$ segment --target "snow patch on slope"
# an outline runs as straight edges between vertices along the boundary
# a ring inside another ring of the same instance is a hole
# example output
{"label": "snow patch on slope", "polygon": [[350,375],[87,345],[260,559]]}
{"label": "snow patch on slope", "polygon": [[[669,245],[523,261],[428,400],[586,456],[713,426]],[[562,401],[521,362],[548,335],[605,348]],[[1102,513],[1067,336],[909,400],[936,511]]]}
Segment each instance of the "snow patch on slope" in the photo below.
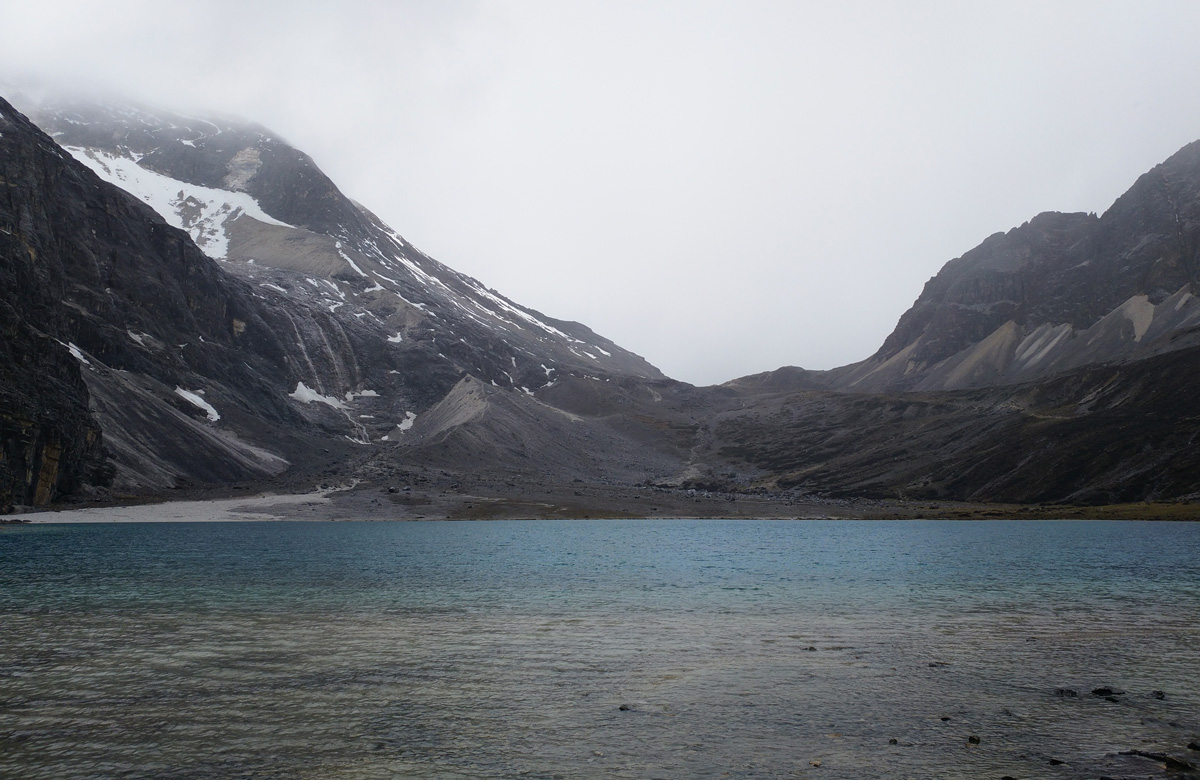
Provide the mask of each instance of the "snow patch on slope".
{"label": "snow patch on slope", "polygon": [[[522,310],[480,285],[471,285],[477,294],[490,301],[501,309],[525,321],[529,324],[539,328],[550,334],[571,342],[572,338],[562,331],[540,320],[527,312]],[[495,312],[492,312],[493,316],[497,316]],[[505,318],[497,317],[502,320]]]}
{"label": "snow patch on slope", "polygon": [[[410,411],[405,411],[405,419],[398,423],[392,432],[401,435],[413,427],[417,415]],[[381,441],[395,441],[399,439],[392,439],[391,434],[381,436]]]}
{"label": "snow patch on slope", "polygon": [[306,404],[315,402],[324,404],[339,410],[345,410],[345,405],[339,398],[323,395],[319,393],[302,382],[298,382],[296,389],[289,395],[294,399]]}
{"label": "snow patch on slope", "polygon": [[189,391],[176,386],[174,393],[193,405],[205,412],[207,417],[210,422],[216,422],[220,420],[220,415],[214,407],[200,396],[197,392]]}
{"label": "snow patch on slope", "polygon": [[101,150],[72,146],[64,148],[76,159],[90,168],[103,179],[125,190],[154,208],[169,224],[187,231],[199,247],[211,257],[221,259],[227,257],[229,241],[227,224],[244,215],[267,224],[291,228],[295,227],[267,215],[255,199],[247,193],[211,188],[183,182],[143,168],[131,159],[112,155]]}
{"label": "snow patch on slope", "polygon": [[368,276],[343,249],[343,244],[338,240],[335,244],[336,250],[343,260],[345,260],[356,273],[363,277],[368,277]]}
{"label": "snow patch on slope", "polygon": [[1148,329],[1154,317],[1155,307],[1148,299],[1147,295],[1136,295],[1127,300],[1121,307],[1122,313],[1134,327],[1134,341],[1139,343]]}
{"label": "snow patch on slope", "polygon": [[72,342],[65,343],[60,341],[59,343],[66,348],[67,348],[71,355],[83,365],[86,366],[91,367],[90,361],[85,357],[80,349]]}

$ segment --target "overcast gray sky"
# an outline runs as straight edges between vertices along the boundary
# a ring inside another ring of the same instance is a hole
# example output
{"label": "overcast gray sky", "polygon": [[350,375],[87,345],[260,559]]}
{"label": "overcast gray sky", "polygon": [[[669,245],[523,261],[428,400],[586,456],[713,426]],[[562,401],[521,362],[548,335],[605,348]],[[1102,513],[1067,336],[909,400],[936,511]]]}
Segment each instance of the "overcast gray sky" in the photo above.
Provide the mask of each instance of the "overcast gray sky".
{"label": "overcast gray sky", "polygon": [[1044,210],[1102,212],[1145,171],[1200,135],[1200,2],[706,2],[702,0],[470,2],[167,2],[160,0],[40,3],[0,0],[0,78],[85,84],[170,108],[231,113],[263,123],[312,156],[340,187],[433,257],[550,316],[581,321],[680,379],[704,385],[786,364],[826,369],[870,356],[938,268],[996,231],[1008,230]]}

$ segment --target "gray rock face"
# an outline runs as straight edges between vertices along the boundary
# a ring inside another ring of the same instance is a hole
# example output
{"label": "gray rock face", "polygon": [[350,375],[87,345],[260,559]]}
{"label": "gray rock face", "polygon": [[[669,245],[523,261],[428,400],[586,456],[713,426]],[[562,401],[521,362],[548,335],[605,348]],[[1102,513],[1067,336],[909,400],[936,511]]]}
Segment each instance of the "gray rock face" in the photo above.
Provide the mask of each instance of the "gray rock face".
{"label": "gray rock face", "polygon": [[658,369],[580,324],[560,321],[519,305],[425,255],[371,213],[346,198],[309,158],[259,126],[225,120],[211,121],[140,110],[78,105],[35,110],[33,118],[59,142],[109,181],[147,199],[163,216],[189,231],[210,256],[225,260],[224,269],[270,291],[290,295],[319,279],[318,291],[340,320],[352,315],[374,326],[400,350],[422,352],[428,362],[439,355],[484,380],[508,387],[541,388],[557,375],[605,373],[663,378]]}
{"label": "gray rock face", "polygon": [[[181,381],[189,365],[176,345],[207,338],[201,357],[214,362],[234,347],[233,320],[240,316],[259,325],[245,299],[226,283],[184,235],[168,229],[147,208],[98,181],[7,104],[0,101],[0,168],[6,196],[0,203],[0,251],[3,257],[3,299],[8,357],[0,381],[5,397],[4,503],[44,504],[60,491],[76,489],[81,483],[103,484],[113,479],[101,445],[101,426],[89,410],[88,376],[97,366],[86,356],[92,354],[118,369],[146,371],[162,382]],[[162,352],[152,358],[127,334],[154,330]]]}
{"label": "gray rock face", "polygon": [[306,156],[253,125],[221,125],[130,110],[48,111],[40,116],[70,154],[4,102],[0,138],[6,195],[0,215],[4,292],[0,305],[6,362],[0,371],[3,505],[38,504],[90,486],[134,493],[197,485],[254,482],[306,465],[325,469],[357,450],[395,446],[417,415],[444,397],[467,375],[522,398],[562,377],[626,375],[660,378],[658,370],[580,325],[547,318],[426,257],[369,213],[347,200]]}
{"label": "gray rock face", "polygon": [[1192,445],[1200,430],[1188,405],[1200,366],[1200,144],[1190,144],[1142,177],[1103,215],[1045,213],[1006,233],[994,235],[938,272],[875,355],[859,363],[824,372],[787,368],[730,382],[726,387],[746,397],[743,408],[721,416],[713,430],[719,455],[764,470],[775,485],[841,496],[944,498],[989,501],[1075,501],[1089,503],[1200,496],[1200,465]]}
{"label": "gray rock face", "polygon": [[[85,481],[102,482],[109,478],[100,442],[100,428],[87,412],[86,391],[76,360],[55,338],[61,318],[55,311],[65,285],[53,256],[47,257],[47,248],[33,235],[34,223],[45,206],[41,190],[59,183],[45,168],[61,152],[49,141],[29,143],[22,117],[0,101],[0,211],[0,330],[0,512],[16,505],[46,503],[60,487],[75,490]],[[38,327],[29,321],[30,315],[45,313],[46,326]]]}
{"label": "gray rock face", "polygon": [[925,285],[925,289],[875,355],[864,361],[830,373],[826,386],[858,391],[909,389],[949,389],[1022,381],[1085,365],[1146,356],[1196,343],[1195,329],[1200,325],[1200,309],[1196,297],[1200,260],[1200,142],[1190,144],[1146,174],[1103,215],[1044,213],[1007,233],[993,235],[976,248],[949,263]]}
{"label": "gray rock face", "polygon": [[945,499],[1015,503],[1064,502],[1095,504],[1163,499],[1200,499],[1200,455],[1193,444],[1200,435],[1200,422],[1191,409],[1194,384],[1200,380],[1200,348],[1192,347],[1125,363],[1083,367],[1034,382],[951,391],[887,393],[852,393],[817,390],[755,395],[735,412],[721,416],[715,426],[715,448],[722,457],[764,470],[773,485],[812,494],[903,499]]}
{"label": "gray rock face", "polygon": [[188,486],[273,485],[286,488],[344,479],[425,479],[452,493],[466,474],[537,511],[568,512],[542,496],[569,496],[581,506],[594,485],[611,498],[623,491],[784,498],[802,496],[1097,502],[1200,497],[1199,423],[1188,404],[1200,375],[1200,302],[1195,295],[1200,237],[1200,144],[1193,144],[1147,174],[1103,216],[1044,214],[948,263],[869,360],[824,373],[786,368],[703,389],[672,381],[641,359],[576,323],[558,321],[522,306],[426,256],[367,210],[345,198],[308,158],[260,126],[94,106],[38,110],[37,118],[62,147],[0,99],[0,509],[48,502],[65,495],[145,495]]}

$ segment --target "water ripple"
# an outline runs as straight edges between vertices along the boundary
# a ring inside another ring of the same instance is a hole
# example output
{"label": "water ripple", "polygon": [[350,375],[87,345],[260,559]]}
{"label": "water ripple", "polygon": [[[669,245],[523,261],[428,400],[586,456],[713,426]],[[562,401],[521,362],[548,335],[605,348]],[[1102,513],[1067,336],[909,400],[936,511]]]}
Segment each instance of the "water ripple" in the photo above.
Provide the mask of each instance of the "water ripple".
{"label": "water ripple", "polygon": [[1200,738],[1200,525],[1098,523],[895,523],[740,521],[550,521],[521,523],[263,524],[20,527],[0,529],[0,777],[41,778],[730,778],[1127,777],[1166,776],[1153,760],[1122,751],[1188,756],[1187,743]]}

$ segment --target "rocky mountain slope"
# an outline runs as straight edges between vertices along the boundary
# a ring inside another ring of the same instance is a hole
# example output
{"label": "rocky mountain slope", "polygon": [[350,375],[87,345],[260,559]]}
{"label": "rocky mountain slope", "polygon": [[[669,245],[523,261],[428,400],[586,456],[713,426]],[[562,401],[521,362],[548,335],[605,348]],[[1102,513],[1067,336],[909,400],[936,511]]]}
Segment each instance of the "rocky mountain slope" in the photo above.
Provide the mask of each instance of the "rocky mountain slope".
{"label": "rocky mountain slope", "polygon": [[508,387],[538,388],[552,380],[553,372],[613,373],[662,378],[653,366],[579,324],[558,321],[521,306],[425,255],[368,211],[346,198],[306,155],[259,126],[228,120],[207,120],[142,109],[76,104],[35,109],[31,118],[69,152],[104,179],[142,198],[170,223],[185,229],[208,256],[223,261],[224,270],[256,284],[260,295],[304,296],[332,311],[378,325],[398,351],[424,353],[431,363],[440,353],[471,368],[480,379]]}
{"label": "rocky mountain slope", "polygon": [[1083,367],[1034,382],[951,391],[888,393],[852,393],[817,390],[758,393],[745,407],[719,415],[714,423],[715,447],[721,456],[767,475],[762,483],[808,495],[1020,503],[1065,502],[1086,504],[1200,498],[1200,418],[1193,406],[1194,389],[1200,378],[1200,348],[1191,347],[1136,361]]}
{"label": "rocky mountain slope", "polygon": [[1200,422],[1190,405],[1200,367],[1200,150],[1196,141],[1144,175],[1102,215],[1045,213],[1006,233],[994,235],[938,272],[875,355],[862,362],[825,372],[788,368],[736,380],[726,386],[747,397],[746,408],[723,416],[716,426],[719,452],[765,471],[772,484],[832,494],[1020,502],[1047,501],[1105,502],[1200,496],[1200,465],[1194,453]]}
{"label": "rocky mountain slope", "polygon": [[248,286],[224,275],[183,233],[166,225],[149,207],[95,177],[5,102],[0,102],[0,172],[6,189],[0,205],[0,254],[3,258],[5,341],[20,359],[0,369],[5,427],[0,503],[38,504],[81,487],[114,484],[122,490],[164,488],[183,482],[260,479],[283,471],[285,459],[252,446],[236,436],[229,422],[244,417],[257,423],[264,434],[271,427],[312,428],[278,389],[290,382],[292,343],[276,336],[290,320],[280,308],[262,305]]}
{"label": "rocky mountain slope", "polygon": [[651,365],[578,324],[551,319],[517,304],[423,255],[365,210],[347,200],[307,157],[257,127],[224,126],[124,109],[45,110],[40,119],[66,146],[62,148],[7,103],[1,103],[0,158],[6,190],[0,213],[6,364],[0,372],[4,445],[1,504],[39,504],[91,485],[133,494],[185,486],[260,481],[280,473],[303,473],[305,463],[330,473],[341,458],[363,459],[362,447],[401,449],[407,432],[422,430],[419,415],[469,376],[540,409],[532,393],[565,377],[662,379]]}
{"label": "rocky mountain slope", "polygon": [[981,245],[947,264],[928,284],[875,355],[865,361],[830,372],[824,379],[827,386],[854,391],[954,389],[1024,381],[1081,366],[1144,357],[1200,343],[1200,300],[1196,296],[1200,273],[1200,142],[1191,143],[1141,178],[1102,215],[1045,213],[1008,232],[988,237]]}
{"label": "rocky mountain slope", "polygon": [[[763,508],[848,498],[1084,503],[1200,498],[1199,418],[1189,406],[1200,377],[1200,306],[1196,294],[1200,242],[1200,143],[1189,145],[1141,179],[1103,215],[1043,214],[946,264],[874,357],[826,373],[787,368],[703,389],[680,383],[583,326],[542,316],[430,258],[339,191],[308,157],[267,130],[244,122],[186,117],[137,108],[58,104],[32,111],[45,133],[0,99],[0,331],[0,508],[88,496],[131,497],[202,486],[310,487],[318,482],[361,481],[363,491],[391,487],[391,503],[415,517],[426,506],[456,505],[459,516],[513,516],[656,512],[661,505],[715,512],[738,496]],[[394,492],[401,482],[429,493]]]}

